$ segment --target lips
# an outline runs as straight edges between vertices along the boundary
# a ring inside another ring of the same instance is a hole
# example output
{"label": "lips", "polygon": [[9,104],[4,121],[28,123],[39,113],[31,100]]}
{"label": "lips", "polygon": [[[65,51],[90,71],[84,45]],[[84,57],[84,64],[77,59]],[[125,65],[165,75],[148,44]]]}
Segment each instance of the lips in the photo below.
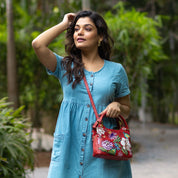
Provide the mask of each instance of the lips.
{"label": "lips", "polygon": [[77,42],[81,42],[86,41],[84,38],[77,38]]}

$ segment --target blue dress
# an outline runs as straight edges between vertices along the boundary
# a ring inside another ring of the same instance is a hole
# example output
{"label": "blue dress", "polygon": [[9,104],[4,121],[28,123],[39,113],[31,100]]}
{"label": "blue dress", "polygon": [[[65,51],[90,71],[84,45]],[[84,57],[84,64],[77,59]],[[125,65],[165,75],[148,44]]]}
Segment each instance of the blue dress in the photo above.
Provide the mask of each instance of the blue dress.
{"label": "blue dress", "polygon": [[[63,92],[63,100],[60,109],[54,135],[54,140],[51,161],[49,169],[48,178],[132,178],[131,172],[130,161],[123,161],[109,160],[93,157],[92,140],[92,126],[96,120],[87,91],[84,84],[83,80],[77,85],[75,89],[72,89],[71,84],[68,84],[67,78],[62,75],[66,72],[61,67],[61,62],[62,58],[56,54],[57,66],[55,72],[48,71],[48,75],[53,75],[59,79]],[[110,61],[104,60],[104,66],[99,71],[95,72],[84,71],[86,78],[98,112],[99,113],[105,109],[107,105],[113,101],[114,99],[128,95],[130,91],[128,87],[128,81],[126,73],[121,64],[115,63]],[[104,125],[109,128],[113,128],[117,125],[114,119],[105,118]]]}

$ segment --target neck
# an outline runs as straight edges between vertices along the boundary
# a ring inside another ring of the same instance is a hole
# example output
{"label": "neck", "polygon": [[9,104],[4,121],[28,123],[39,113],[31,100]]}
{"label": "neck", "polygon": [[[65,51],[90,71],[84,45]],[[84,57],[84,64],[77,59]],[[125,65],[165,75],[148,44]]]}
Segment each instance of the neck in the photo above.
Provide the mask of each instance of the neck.
{"label": "neck", "polygon": [[84,64],[85,69],[89,71],[95,72],[100,70],[103,66],[104,64],[104,60],[99,56],[98,51],[96,52],[91,51],[93,52],[82,52],[82,60]]}
{"label": "neck", "polygon": [[96,52],[82,52],[82,60],[84,64],[87,63],[96,63],[97,61],[101,61],[102,60],[98,53],[98,51]]}

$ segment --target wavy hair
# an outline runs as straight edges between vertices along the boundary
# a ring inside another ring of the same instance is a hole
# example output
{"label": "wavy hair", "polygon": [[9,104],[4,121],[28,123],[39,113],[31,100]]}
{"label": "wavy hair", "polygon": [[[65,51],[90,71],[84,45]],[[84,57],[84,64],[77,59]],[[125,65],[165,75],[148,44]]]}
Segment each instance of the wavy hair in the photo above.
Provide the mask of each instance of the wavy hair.
{"label": "wavy hair", "polygon": [[82,11],[78,12],[73,22],[72,22],[67,30],[66,37],[65,50],[67,54],[68,55],[64,57],[62,61],[62,66],[66,71],[67,72],[63,75],[68,77],[68,83],[72,83],[72,88],[76,88],[74,87],[83,79],[84,73],[84,65],[82,61],[81,53],[81,49],[76,48],[73,37],[74,31],[75,26],[79,18],[85,17],[89,17],[95,25],[97,29],[97,32],[99,36],[103,37],[103,40],[102,40],[98,49],[99,56],[103,59],[108,60],[110,60],[111,50],[111,45],[113,44],[113,40],[112,39],[108,33],[108,29],[107,25],[105,21],[98,13],[91,11]]}

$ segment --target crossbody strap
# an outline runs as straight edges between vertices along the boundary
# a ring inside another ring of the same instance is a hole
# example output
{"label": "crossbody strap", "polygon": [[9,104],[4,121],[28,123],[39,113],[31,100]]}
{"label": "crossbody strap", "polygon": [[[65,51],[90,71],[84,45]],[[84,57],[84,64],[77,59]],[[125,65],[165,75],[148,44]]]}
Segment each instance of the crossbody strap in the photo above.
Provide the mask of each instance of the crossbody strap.
{"label": "crossbody strap", "polygon": [[83,79],[88,93],[90,100],[91,103],[96,117],[96,119],[100,119],[99,118],[95,105],[90,91],[89,88],[85,75],[84,75]]}

